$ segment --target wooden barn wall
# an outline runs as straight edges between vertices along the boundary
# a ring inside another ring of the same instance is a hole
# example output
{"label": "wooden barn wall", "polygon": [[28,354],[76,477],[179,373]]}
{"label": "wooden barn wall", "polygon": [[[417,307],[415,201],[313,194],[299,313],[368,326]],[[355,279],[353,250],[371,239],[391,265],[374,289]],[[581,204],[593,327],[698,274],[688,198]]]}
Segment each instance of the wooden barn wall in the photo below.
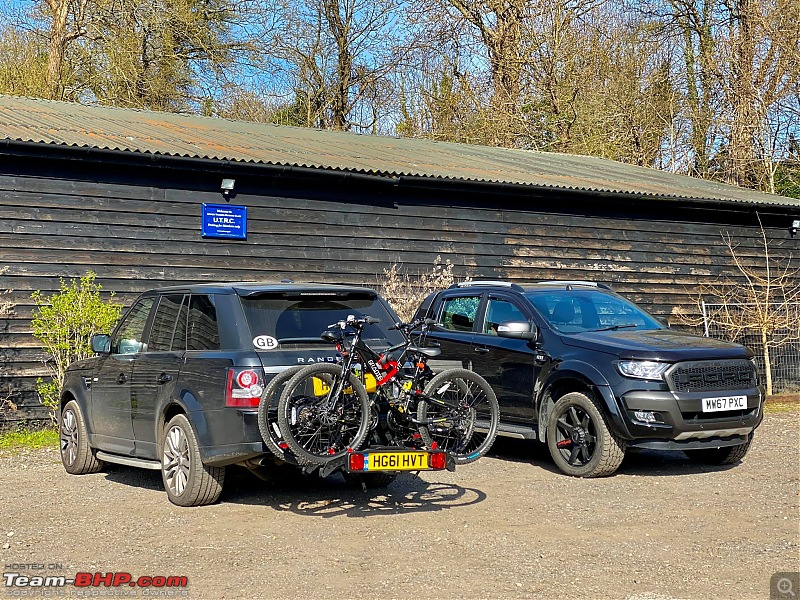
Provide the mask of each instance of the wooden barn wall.
{"label": "wooden barn wall", "polygon": [[[681,306],[690,308],[698,285],[724,274],[737,275],[721,237],[725,232],[734,237],[746,264],[758,264],[761,251],[754,206],[702,210],[690,205],[643,198],[633,201],[556,190],[536,193],[469,185],[425,187],[418,182],[372,186],[366,179],[287,174],[258,174],[265,169],[192,169],[118,165],[84,161],[37,160],[5,156],[0,164],[0,267],[8,269],[0,277],[0,290],[9,290],[4,298],[14,304],[13,313],[0,321],[0,390],[13,389],[19,409],[14,417],[45,417],[32,389],[37,377],[45,374],[45,354],[30,333],[31,293],[37,289],[48,295],[58,290],[60,278],[77,278],[93,270],[105,292],[115,291],[117,299],[128,306],[143,289],[199,281],[278,280],[288,277],[302,281],[375,285],[382,270],[397,261],[412,273],[429,269],[437,255],[454,263],[457,277],[494,278],[523,282],[558,278],[605,282],[657,315],[668,316]],[[248,206],[248,240],[202,239],[200,232],[201,202],[225,204],[219,190],[221,178],[236,178],[236,194],[230,204]],[[781,208],[759,210],[777,257],[787,257],[800,246],[788,233],[791,212]]]}

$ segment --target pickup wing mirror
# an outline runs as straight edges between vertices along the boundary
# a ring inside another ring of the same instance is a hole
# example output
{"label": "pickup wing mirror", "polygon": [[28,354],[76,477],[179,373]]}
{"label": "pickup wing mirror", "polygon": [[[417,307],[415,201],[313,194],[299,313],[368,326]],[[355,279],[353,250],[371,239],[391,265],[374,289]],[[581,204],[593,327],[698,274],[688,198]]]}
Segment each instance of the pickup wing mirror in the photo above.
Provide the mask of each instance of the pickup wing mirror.
{"label": "pickup wing mirror", "polygon": [[504,321],[497,326],[497,334],[499,337],[519,339],[534,341],[538,338],[536,328],[526,321]]}
{"label": "pickup wing mirror", "polygon": [[109,354],[111,349],[111,339],[109,335],[105,334],[94,334],[91,338],[91,347],[93,352],[101,354]]}

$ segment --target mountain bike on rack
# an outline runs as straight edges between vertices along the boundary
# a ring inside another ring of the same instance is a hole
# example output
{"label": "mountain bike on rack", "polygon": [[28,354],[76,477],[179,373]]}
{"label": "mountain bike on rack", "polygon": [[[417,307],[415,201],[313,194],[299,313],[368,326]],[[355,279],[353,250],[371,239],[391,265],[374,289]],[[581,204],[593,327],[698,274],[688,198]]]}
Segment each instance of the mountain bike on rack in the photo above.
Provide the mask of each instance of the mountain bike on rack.
{"label": "mountain bike on rack", "polygon": [[414,343],[415,330],[419,330],[418,339],[423,342],[428,327],[435,322],[428,319],[393,326],[404,334],[404,342],[380,352],[373,350],[362,339],[364,328],[380,321],[370,317],[351,317],[333,324],[320,337],[335,344],[342,360],[337,364],[315,364],[301,369],[286,383],[278,403],[277,422],[283,440],[301,465],[324,465],[362,447],[365,443],[445,451],[459,464],[471,463],[487,453],[496,437],[499,419],[499,405],[495,394],[487,382],[478,374],[465,369],[450,369],[434,374],[428,365],[428,359],[440,354],[439,348],[426,348]]}

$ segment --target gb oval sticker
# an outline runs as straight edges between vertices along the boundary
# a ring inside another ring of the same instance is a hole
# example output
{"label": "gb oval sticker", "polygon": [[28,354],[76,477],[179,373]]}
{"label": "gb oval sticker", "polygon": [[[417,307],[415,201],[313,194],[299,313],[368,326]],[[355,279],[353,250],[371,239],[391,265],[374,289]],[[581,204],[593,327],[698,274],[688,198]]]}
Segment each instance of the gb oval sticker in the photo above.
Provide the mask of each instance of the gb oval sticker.
{"label": "gb oval sticker", "polygon": [[278,347],[278,342],[276,338],[269,336],[265,335],[261,335],[254,338],[253,343],[255,347],[260,350],[270,350],[274,349]]}

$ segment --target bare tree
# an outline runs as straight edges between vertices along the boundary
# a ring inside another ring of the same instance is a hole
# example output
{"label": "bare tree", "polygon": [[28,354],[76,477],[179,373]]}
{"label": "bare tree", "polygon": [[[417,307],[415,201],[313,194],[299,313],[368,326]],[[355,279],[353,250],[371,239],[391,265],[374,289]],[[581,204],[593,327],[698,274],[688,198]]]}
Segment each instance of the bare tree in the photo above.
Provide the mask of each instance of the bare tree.
{"label": "bare tree", "polygon": [[500,146],[512,146],[514,141],[514,116],[518,111],[520,104],[524,22],[532,0],[446,0],[474,30],[480,39],[486,51],[490,67],[492,92],[488,109],[496,122],[490,144]]}
{"label": "bare tree", "polygon": [[401,319],[405,322],[409,322],[422,301],[431,293],[447,288],[454,283],[453,265],[449,260],[443,261],[441,256],[437,256],[432,267],[428,270],[412,275],[398,263],[393,263],[388,269],[384,269],[382,276],[378,277],[377,287]]}
{"label": "bare tree", "polygon": [[727,122],[722,121],[729,134],[724,176],[728,181],[740,185],[774,191],[774,171],[776,162],[788,152],[787,132],[800,126],[800,120],[795,118],[786,123],[784,118],[792,112],[781,110],[776,113],[775,108],[796,97],[800,90],[800,3],[780,0],[734,0],[727,7],[728,17],[719,76],[730,109]]}
{"label": "bare tree", "polygon": [[47,47],[42,42],[41,38],[10,23],[5,23],[0,39],[0,94],[36,97],[46,97]]}
{"label": "bare tree", "polygon": [[69,43],[87,34],[86,24],[87,8],[91,0],[44,0],[50,24],[49,39],[48,65],[46,79],[46,92],[48,98],[59,100],[63,99],[64,88],[63,73]]}
{"label": "bare tree", "polygon": [[403,31],[398,26],[400,0],[309,0],[302,3],[283,0],[265,0],[260,10],[278,16],[269,38],[265,55],[265,68],[282,88],[274,90],[297,117],[303,117],[303,125],[343,130],[378,131],[388,110],[386,106],[391,97],[390,86],[391,77],[404,57],[402,46]]}
{"label": "bare tree", "polygon": [[769,241],[759,217],[760,233],[760,251],[756,260],[746,256],[737,243],[728,233],[723,234],[723,241],[737,271],[737,276],[726,276],[714,283],[701,286],[696,299],[697,305],[705,315],[697,319],[685,314],[679,315],[686,324],[699,325],[704,321],[723,331],[729,340],[739,339],[748,332],[756,332],[760,339],[760,352],[764,363],[767,394],[773,394],[773,381],[771,356],[774,349],[800,340],[800,269],[793,267],[790,258],[784,261],[776,260],[771,252]]}

